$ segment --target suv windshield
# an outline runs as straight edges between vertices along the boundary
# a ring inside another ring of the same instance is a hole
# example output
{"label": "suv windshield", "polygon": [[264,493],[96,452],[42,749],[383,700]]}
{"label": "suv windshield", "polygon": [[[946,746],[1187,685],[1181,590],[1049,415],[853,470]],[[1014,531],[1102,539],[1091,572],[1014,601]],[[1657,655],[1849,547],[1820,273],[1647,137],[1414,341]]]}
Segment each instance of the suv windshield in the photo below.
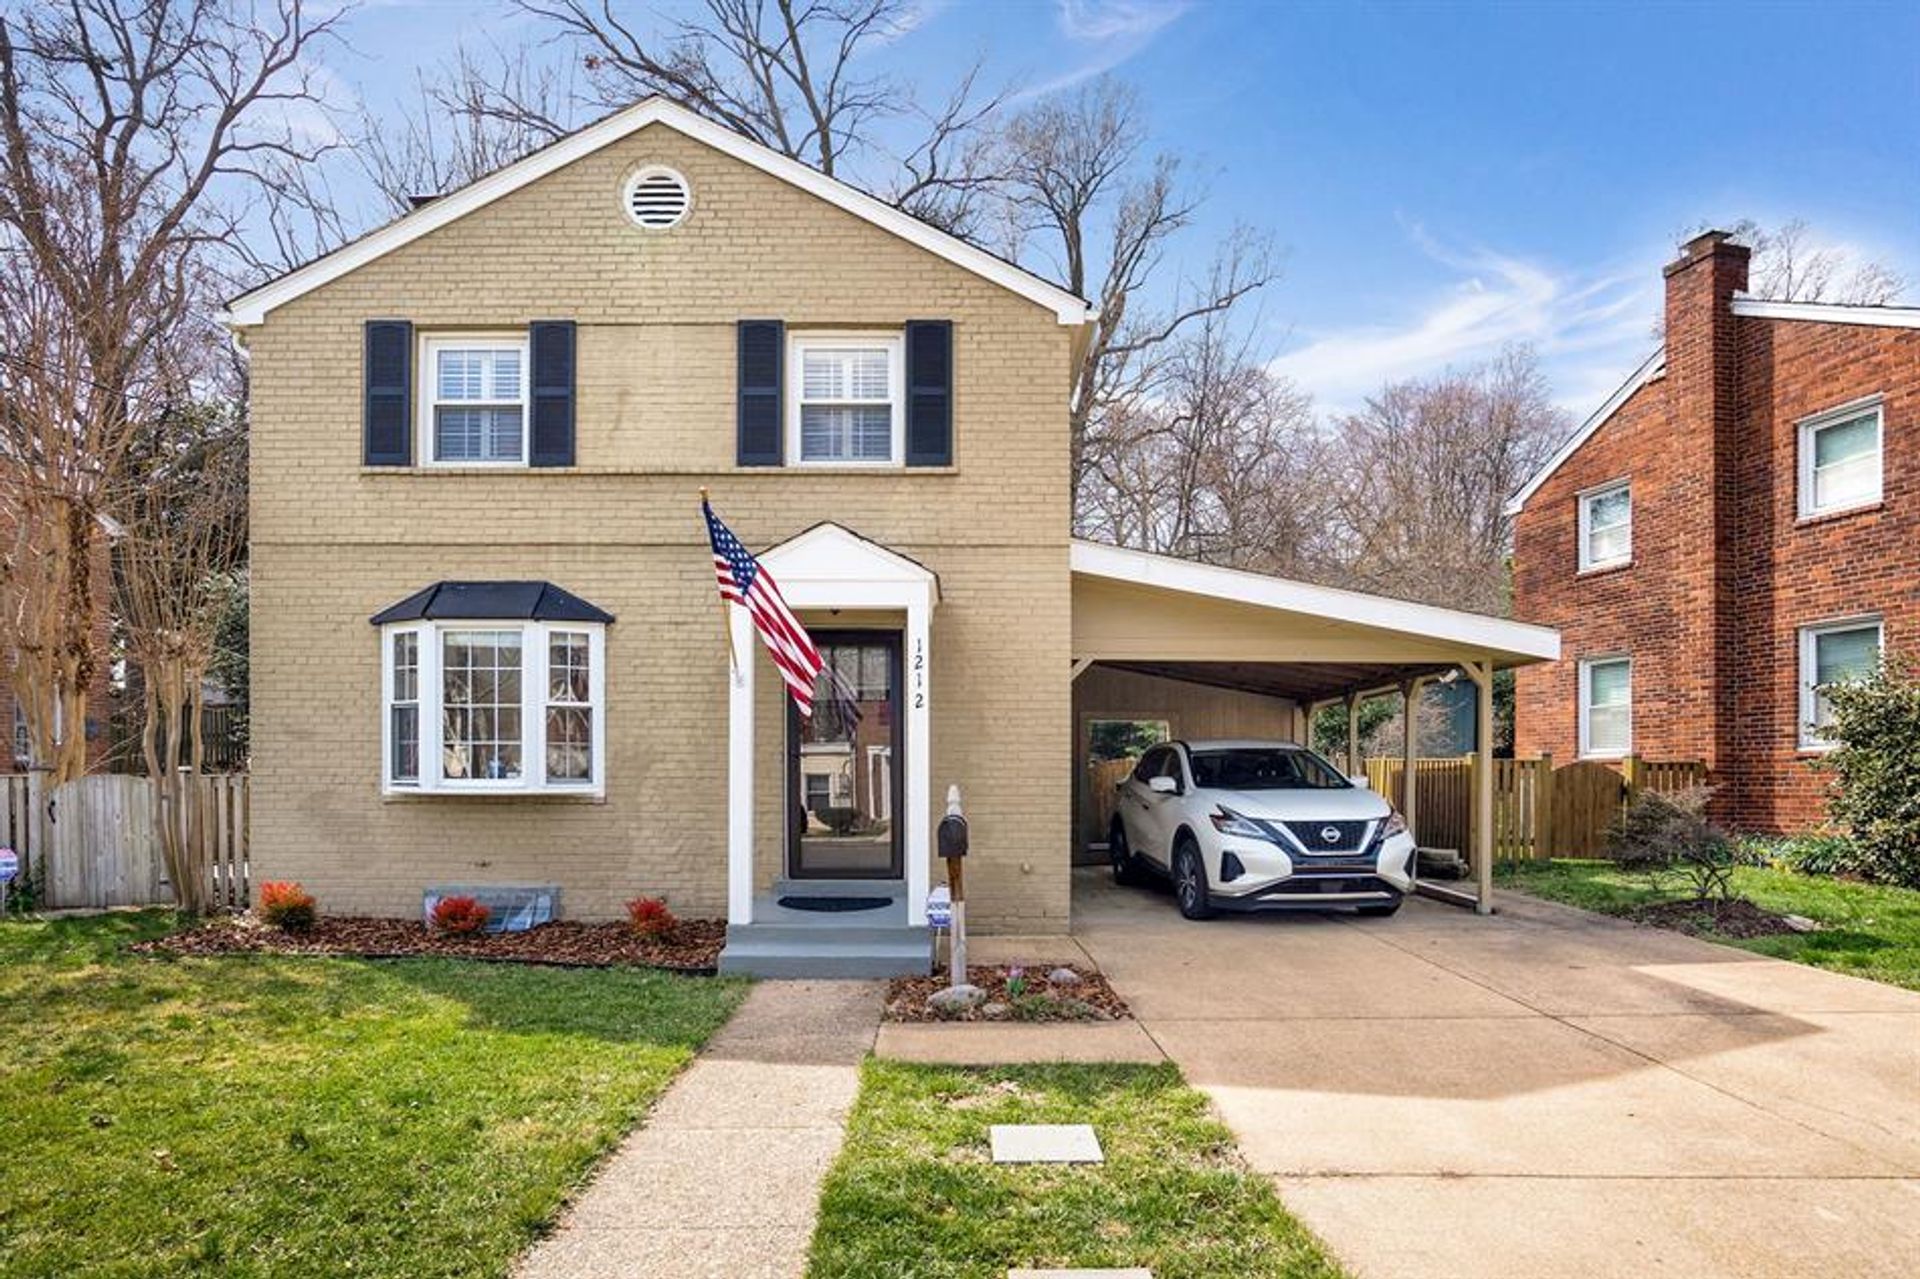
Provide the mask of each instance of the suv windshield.
{"label": "suv windshield", "polygon": [[1233,748],[1192,752],[1189,757],[1196,787],[1213,789],[1262,790],[1335,789],[1351,787],[1351,783],[1317,757],[1302,750],[1266,748]]}

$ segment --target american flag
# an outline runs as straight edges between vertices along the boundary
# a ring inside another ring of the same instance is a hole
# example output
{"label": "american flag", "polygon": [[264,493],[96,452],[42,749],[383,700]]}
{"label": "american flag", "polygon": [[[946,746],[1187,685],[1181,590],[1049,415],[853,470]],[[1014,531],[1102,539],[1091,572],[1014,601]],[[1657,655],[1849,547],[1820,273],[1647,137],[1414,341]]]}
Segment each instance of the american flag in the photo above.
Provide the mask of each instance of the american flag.
{"label": "american flag", "polygon": [[801,716],[812,716],[814,685],[825,663],[807,632],[787,606],[774,579],[743,546],[703,499],[702,509],[707,524],[719,588],[723,600],[744,606],[788,689]]}

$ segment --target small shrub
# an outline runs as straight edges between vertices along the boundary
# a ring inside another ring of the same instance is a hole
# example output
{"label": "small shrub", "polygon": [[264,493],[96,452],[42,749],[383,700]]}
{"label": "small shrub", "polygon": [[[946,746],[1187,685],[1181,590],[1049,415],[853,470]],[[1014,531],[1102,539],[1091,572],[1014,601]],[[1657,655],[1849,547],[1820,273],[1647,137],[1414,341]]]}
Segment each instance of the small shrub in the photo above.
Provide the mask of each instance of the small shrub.
{"label": "small shrub", "polygon": [[491,910],[471,896],[455,895],[437,899],[432,911],[434,929],[448,934],[469,935],[477,933],[484,928],[491,915]]}
{"label": "small shrub", "polygon": [[291,933],[303,932],[311,928],[316,918],[316,899],[297,882],[285,881],[269,881],[261,884],[257,912],[265,923]]}
{"label": "small shrub", "polygon": [[1854,841],[1846,835],[1826,832],[1806,832],[1784,837],[1749,836],[1738,841],[1737,852],[1741,864],[1791,871],[1806,875],[1823,876],[1862,873],[1864,860]]}
{"label": "small shrub", "polygon": [[1698,786],[1671,792],[1642,792],[1608,833],[1608,854],[1623,866],[1678,873],[1687,883],[1695,900],[1722,901],[1732,899],[1731,876],[1736,864],[1735,848],[1729,838],[1705,817],[1713,788]]}
{"label": "small shrub", "polygon": [[829,829],[833,835],[845,836],[853,833],[860,822],[860,812],[857,808],[842,806],[830,806],[816,810],[816,815]]}
{"label": "small shrub", "polygon": [[631,930],[635,935],[642,937],[655,937],[667,935],[677,927],[679,921],[662,899],[654,897],[639,897],[628,901],[625,905]]}
{"label": "small shrub", "polygon": [[1858,858],[1857,870],[1865,876],[1909,888],[1920,888],[1920,727],[1920,673],[1909,658],[1891,655],[1873,675],[1824,689],[1832,714],[1824,736],[1839,745],[1823,761],[1835,778],[1828,811],[1835,824],[1850,832]]}

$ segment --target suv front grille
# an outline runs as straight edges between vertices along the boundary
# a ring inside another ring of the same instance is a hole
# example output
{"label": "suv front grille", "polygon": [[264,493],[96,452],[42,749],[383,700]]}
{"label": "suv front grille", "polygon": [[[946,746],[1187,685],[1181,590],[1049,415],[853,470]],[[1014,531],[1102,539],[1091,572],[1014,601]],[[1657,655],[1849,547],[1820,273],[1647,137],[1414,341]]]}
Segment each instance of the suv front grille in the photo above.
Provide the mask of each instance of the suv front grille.
{"label": "suv front grille", "polygon": [[1363,841],[1371,823],[1364,820],[1331,820],[1327,821],[1287,821],[1283,825],[1309,855],[1350,854],[1361,851]]}

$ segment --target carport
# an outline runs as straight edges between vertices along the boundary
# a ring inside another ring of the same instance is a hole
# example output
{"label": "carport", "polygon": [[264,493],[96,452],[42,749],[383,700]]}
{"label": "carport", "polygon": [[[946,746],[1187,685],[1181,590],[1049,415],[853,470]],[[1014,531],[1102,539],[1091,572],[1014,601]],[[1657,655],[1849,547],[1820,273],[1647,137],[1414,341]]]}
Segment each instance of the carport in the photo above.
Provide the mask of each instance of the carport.
{"label": "carport", "polygon": [[[1361,773],[1357,707],[1368,697],[1397,692],[1411,705],[1430,681],[1465,677],[1477,690],[1474,835],[1469,855],[1476,883],[1472,894],[1423,883],[1423,891],[1490,913],[1493,834],[1492,691],[1495,671],[1559,658],[1559,633],[1551,628],[1075,540],[1071,549],[1076,773],[1084,774],[1086,726],[1101,719],[1157,718],[1177,736],[1275,736],[1305,742],[1312,716],[1326,704],[1343,703],[1347,713],[1346,771]],[[1406,715],[1404,778],[1414,777],[1416,715]],[[1397,798],[1403,816],[1419,840],[1416,786]]]}

